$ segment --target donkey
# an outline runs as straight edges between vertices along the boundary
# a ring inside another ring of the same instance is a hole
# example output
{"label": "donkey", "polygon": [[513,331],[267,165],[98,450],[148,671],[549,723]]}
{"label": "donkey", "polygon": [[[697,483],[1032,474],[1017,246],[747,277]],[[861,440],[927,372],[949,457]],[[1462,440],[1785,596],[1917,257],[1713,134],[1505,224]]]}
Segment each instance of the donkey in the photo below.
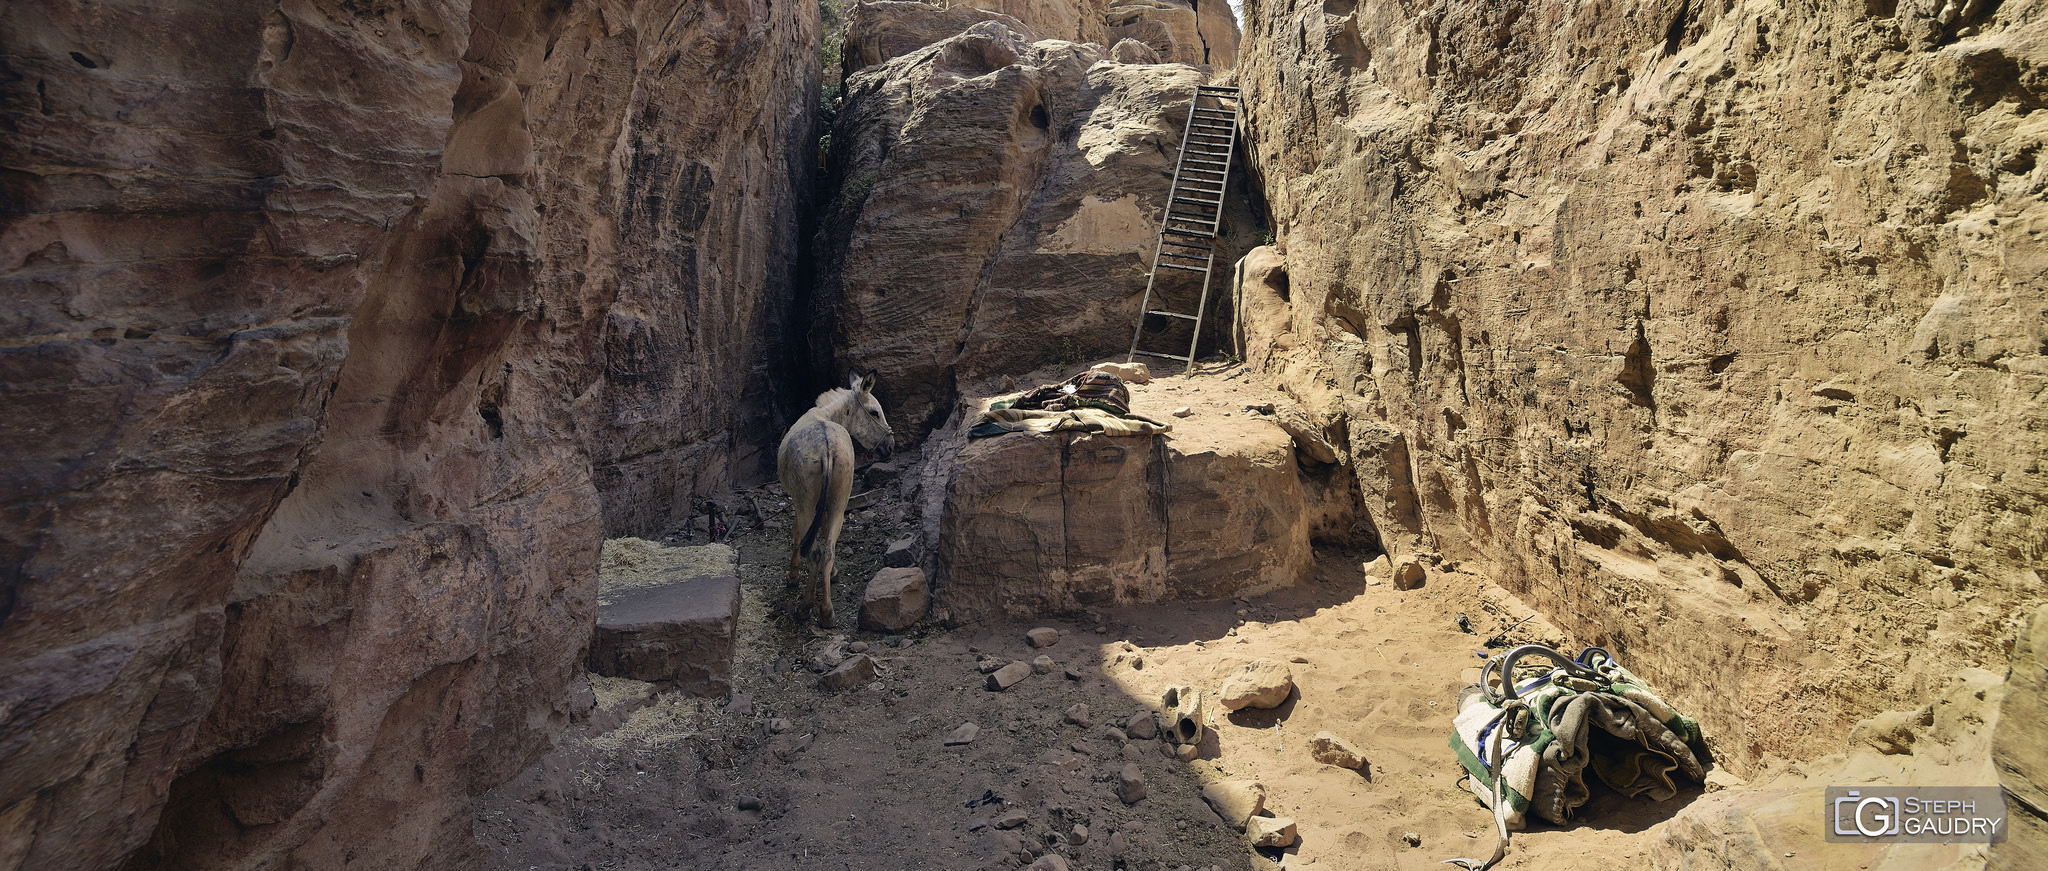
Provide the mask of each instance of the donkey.
{"label": "donkey", "polygon": [[886,460],[893,452],[893,436],[880,404],[871,394],[875,378],[854,373],[847,388],[832,389],[818,396],[814,406],[799,418],[783,438],[778,449],[778,478],[794,505],[793,544],[787,583],[792,591],[798,587],[805,560],[809,559],[818,575],[819,626],[830,628],[834,625],[831,585],[835,549],[852,485],[856,442]]}

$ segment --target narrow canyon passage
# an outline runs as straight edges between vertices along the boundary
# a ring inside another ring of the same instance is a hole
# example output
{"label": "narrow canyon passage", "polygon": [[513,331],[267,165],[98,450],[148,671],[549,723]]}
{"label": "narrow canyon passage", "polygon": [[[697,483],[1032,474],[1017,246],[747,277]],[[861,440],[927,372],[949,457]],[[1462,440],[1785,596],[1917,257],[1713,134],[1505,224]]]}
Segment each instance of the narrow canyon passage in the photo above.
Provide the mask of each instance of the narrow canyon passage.
{"label": "narrow canyon passage", "polygon": [[[0,10],[0,869],[1031,868],[1035,871],[1427,867],[1491,850],[1490,814],[1459,782],[1451,708],[1502,639],[1604,648],[1702,728],[1709,767],[1666,803],[1595,796],[1575,823],[1518,833],[1503,867],[2038,869],[2048,854],[2048,44],[2048,0],[1043,0],[168,0],[143,4],[14,0]],[[820,391],[871,377],[898,455],[864,457],[837,566],[837,624],[819,634],[781,586],[791,511],[778,487],[778,440]],[[1885,843],[1822,826],[1838,790],[1974,787],[2010,824],[1996,842]],[[1214,263],[1193,366],[1121,367],[1173,234]],[[1189,751],[1145,733],[1190,689],[1284,669],[1295,689],[1276,709],[1207,712],[1213,740]],[[1100,379],[1082,407],[986,409],[1102,365],[1131,391],[1124,409]],[[621,572],[630,551],[661,572]]]}

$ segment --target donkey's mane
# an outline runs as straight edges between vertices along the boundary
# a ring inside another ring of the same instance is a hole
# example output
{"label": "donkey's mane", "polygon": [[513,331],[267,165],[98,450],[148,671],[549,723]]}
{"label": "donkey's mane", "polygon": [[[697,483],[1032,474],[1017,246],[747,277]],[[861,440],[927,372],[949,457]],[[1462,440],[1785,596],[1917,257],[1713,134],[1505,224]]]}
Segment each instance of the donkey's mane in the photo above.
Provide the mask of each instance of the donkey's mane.
{"label": "donkey's mane", "polygon": [[814,403],[814,407],[823,407],[841,399],[854,391],[850,388],[841,387],[828,390],[818,395]]}

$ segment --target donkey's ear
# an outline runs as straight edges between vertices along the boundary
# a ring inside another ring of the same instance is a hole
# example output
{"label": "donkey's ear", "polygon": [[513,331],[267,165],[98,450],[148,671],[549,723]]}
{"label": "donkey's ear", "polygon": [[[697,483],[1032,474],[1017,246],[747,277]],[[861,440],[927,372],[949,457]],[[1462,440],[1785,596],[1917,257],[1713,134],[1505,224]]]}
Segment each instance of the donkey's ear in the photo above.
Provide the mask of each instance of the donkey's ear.
{"label": "donkey's ear", "polygon": [[862,393],[870,393],[876,382],[875,376],[871,373],[866,375],[856,375],[854,378],[854,384],[855,388]]}
{"label": "donkey's ear", "polygon": [[850,370],[848,387],[858,392],[866,389],[867,383],[867,379],[856,370]]}

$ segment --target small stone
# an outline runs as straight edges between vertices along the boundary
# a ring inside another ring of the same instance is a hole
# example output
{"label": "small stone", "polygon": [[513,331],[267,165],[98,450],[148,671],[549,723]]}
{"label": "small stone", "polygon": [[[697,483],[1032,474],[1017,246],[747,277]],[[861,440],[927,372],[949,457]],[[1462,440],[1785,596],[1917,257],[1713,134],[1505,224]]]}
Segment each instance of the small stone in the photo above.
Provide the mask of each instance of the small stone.
{"label": "small stone", "polygon": [[1233,780],[1207,784],[1202,789],[1202,797],[1226,824],[1237,830],[1244,830],[1249,820],[1264,811],[1265,790],[1261,782],[1246,780]]}
{"label": "small stone", "polygon": [[1362,767],[1365,761],[1361,753],[1348,742],[1327,731],[1317,732],[1310,742],[1311,755],[1317,762],[1349,769],[1357,769]]}
{"label": "small stone", "polygon": [[1014,661],[988,675],[986,686],[991,691],[1004,691],[1032,674],[1032,668],[1029,664],[1019,661]]}
{"label": "small stone", "polygon": [[1041,674],[1050,674],[1057,666],[1054,660],[1048,655],[1040,655],[1031,662],[1031,666],[1034,673]]}
{"label": "small stone", "polygon": [[1193,414],[1193,410],[1189,407],[1182,406],[1173,410],[1172,415],[1176,417],[1183,418],[1189,417]]}
{"label": "small stone", "polygon": [[1412,590],[1422,587],[1426,577],[1426,573],[1420,563],[1410,558],[1405,558],[1395,564],[1393,570],[1392,581],[1395,588],[1399,590]]}
{"label": "small stone", "polygon": [[1745,785],[1746,781],[1723,768],[1717,766],[1706,774],[1703,780],[1704,791],[1710,793],[1726,789],[1736,788]]}
{"label": "small stone", "polygon": [[887,544],[883,558],[883,566],[893,568],[908,568],[916,566],[915,539],[911,537],[905,537],[891,541]]}
{"label": "small stone", "polygon": [[1123,728],[1111,725],[1105,728],[1102,733],[1104,737],[1117,743],[1120,745],[1128,742],[1130,739]]}
{"label": "small stone", "polygon": [[968,744],[974,741],[978,735],[979,728],[975,723],[968,722],[960,724],[942,740],[945,746],[955,746]]}
{"label": "small stone", "polygon": [[1014,808],[1009,810],[992,820],[992,825],[999,829],[1005,830],[1018,828],[1029,821],[1029,815],[1022,808]]}
{"label": "small stone", "polygon": [[1227,710],[1235,711],[1246,708],[1267,709],[1277,707],[1287,699],[1294,687],[1290,670],[1286,664],[1270,659],[1257,659],[1245,665],[1225,681],[1219,694],[1218,701]]}
{"label": "small stone", "polygon": [[1198,757],[1200,747],[1195,744],[1161,744],[1176,761],[1187,762],[1192,762]]}
{"label": "small stone", "polygon": [[1106,362],[1090,367],[1095,370],[1110,373],[1127,382],[1141,385],[1149,383],[1151,379],[1148,365],[1143,363],[1128,363]]}
{"label": "small stone", "polygon": [[783,718],[772,718],[767,723],[767,729],[770,734],[778,734],[787,732],[792,730],[793,725],[790,720]]}
{"label": "small stone", "polygon": [[1033,648],[1045,648],[1050,647],[1058,643],[1061,637],[1059,630],[1051,627],[1038,627],[1027,631],[1027,639]]}
{"label": "small stone", "polygon": [[749,795],[742,795],[737,798],[736,803],[737,809],[744,811],[757,811],[761,809],[761,800],[757,797]]}
{"label": "small stone", "polygon": [[869,651],[870,645],[864,641],[856,641],[849,645],[848,650],[853,653],[865,653]]}
{"label": "small stone", "polygon": [[1087,826],[1083,824],[1077,824],[1072,827],[1069,837],[1070,844],[1078,845],[1087,844],[1089,837],[1089,830]]}
{"label": "small stone", "polygon": [[1117,797],[1126,804],[1133,804],[1144,798],[1147,793],[1145,782],[1141,771],[1135,763],[1126,763],[1119,772],[1118,778]]}
{"label": "small stone", "polygon": [[1292,819],[1283,817],[1255,817],[1248,821],[1246,833],[1254,847],[1284,848],[1295,843],[1298,838],[1296,822]]}
{"label": "small stone", "polygon": [[875,679],[877,668],[875,661],[865,654],[855,654],[825,675],[820,682],[822,688],[832,691],[842,691],[863,685]]}
{"label": "small stone", "polygon": [[1026,867],[1025,871],[1071,871],[1072,867],[1065,858],[1057,854],[1045,854]]}
{"label": "small stone", "polygon": [[865,590],[858,624],[864,629],[880,632],[898,632],[915,624],[926,616],[930,603],[929,585],[922,570],[914,567],[888,567],[880,570],[871,578]]}
{"label": "small stone", "polygon": [[1409,847],[1419,847],[1421,844],[1421,838],[1419,834],[1414,832],[1406,832],[1403,836],[1403,840]]}
{"label": "small stone", "polygon": [[1129,738],[1141,740],[1147,740],[1155,738],[1158,734],[1156,721],[1151,711],[1139,711],[1132,714],[1126,721],[1124,733]]}
{"label": "small stone", "polygon": [[1063,719],[1065,723],[1085,727],[1091,724],[1088,706],[1084,703],[1076,703],[1065,710]]}
{"label": "small stone", "polygon": [[1070,681],[1079,681],[1084,679],[1083,673],[1073,667],[1069,667],[1064,670],[1064,677]]}
{"label": "small stone", "polygon": [[1122,857],[1128,854],[1129,848],[1128,838],[1120,831],[1110,833],[1107,845],[1110,856],[1115,857]]}

